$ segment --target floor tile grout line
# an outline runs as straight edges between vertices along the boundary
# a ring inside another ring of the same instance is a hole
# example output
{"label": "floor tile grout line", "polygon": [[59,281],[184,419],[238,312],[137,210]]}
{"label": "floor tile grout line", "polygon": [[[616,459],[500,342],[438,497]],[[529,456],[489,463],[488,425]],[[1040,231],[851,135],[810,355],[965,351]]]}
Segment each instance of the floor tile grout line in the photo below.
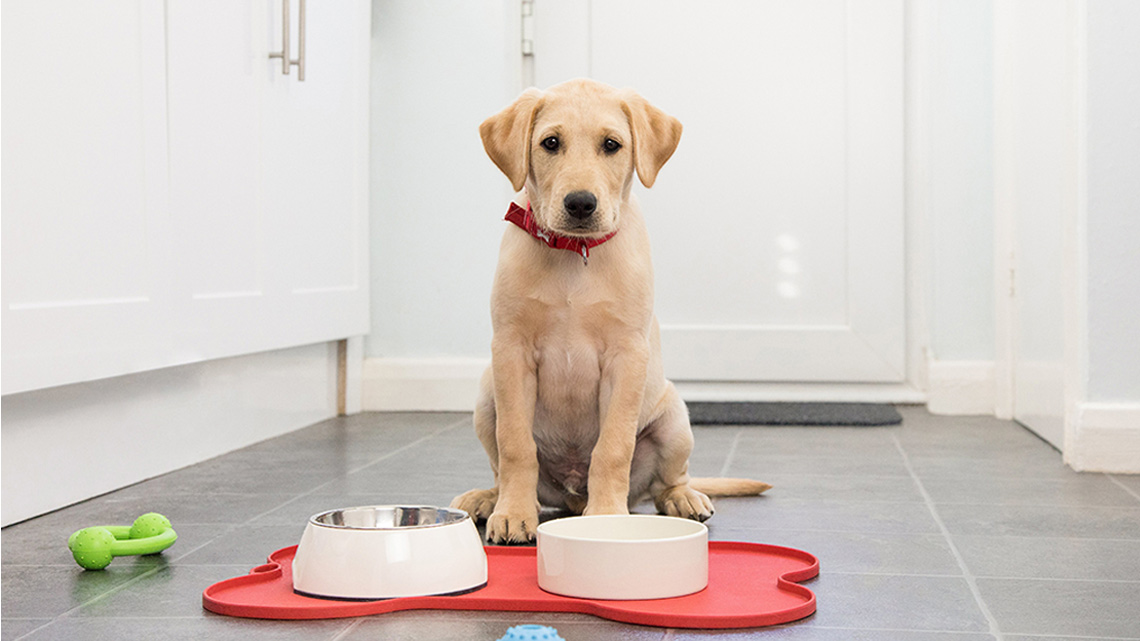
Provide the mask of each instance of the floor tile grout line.
{"label": "floor tile grout line", "polygon": [[1047,582],[1095,583],[1120,584],[1130,585],[1140,584],[1140,579],[1131,579],[1077,578],[1055,577],[1013,576],[987,575],[979,575],[974,578],[992,581]]}
{"label": "floor tile grout line", "polygon": [[1047,535],[992,534],[958,534],[957,537],[976,538],[1028,539],[1039,541],[1052,540],[1065,541],[1106,542],[1129,542],[1134,543],[1140,541],[1140,538],[1102,537],[1065,536]]}
{"label": "floor tile grout line", "polygon": [[[963,630],[936,630],[914,629],[878,628],[846,627],[840,626],[812,625],[810,629],[850,631],[894,632],[949,634],[965,635],[992,634],[983,632]],[[1071,639],[1085,641],[1138,641],[1140,638],[1134,637],[1073,636],[1035,633],[1027,635],[1023,633],[1010,633],[1010,636],[1030,636],[1034,638],[1055,638],[1067,640]],[[789,625],[782,625],[772,629],[795,627],[795,623]]]}
{"label": "floor tile grout line", "polygon": [[1129,504],[1119,505],[1094,505],[1075,503],[1068,504],[1064,503],[1005,503],[989,502],[967,501],[936,501],[936,504],[946,506],[981,506],[990,507],[1013,508],[1025,507],[1032,508],[1071,508],[1124,510],[1140,510],[1140,505],[1133,505]]}
{"label": "floor tile grout line", "polygon": [[[13,569],[53,569],[74,568],[76,564],[72,563],[32,564],[6,564],[2,567]],[[185,567],[189,566],[198,567],[216,567],[239,566],[244,564],[224,563],[200,564],[180,564],[172,559],[171,560],[155,567],[160,568],[175,566]],[[27,618],[35,618],[39,619],[52,618],[51,617],[24,617]]]}
{"label": "floor tile grout line", "polygon": [[1060,639],[1064,641],[1140,641],[1140,637],[1120,637],[1090,636],[1074,636],[1063,634],[1050,634],[1034,633],[1030,634],[1022,633],[1014,633],[1015,636],[1024,637],[1029,637],[1035,639]]}
{"label": "floor tile grout line", "polygon": [[16,638],[14,641],[20,641],[27,638],[45,628],[53,624],[57,619],[54,618],[47,621],[42,625],[37,627],[21,636]]}
{"label": "floor tile grout line", "polygon": [[[103,617],[100,619],[113,621],[118,620],[198,620],[200,616],[160,616],[158,617]],[[329,641],[341,641],[348,634],[361,625],[366,618],[360,617],[351,622],[333,636]],[[55,623],[60,617],[48,620],[42,625],[15,639],[15,641],[20,641]],[[21,620],[21,619],[9,617],[7,620]],[[26,619],[29,620],[44,620],[42,619]]]}
{"label": "floor tile grout line", "polygon": [[[357,467],[349,471],[348,475],[354,474],[370,467],[419,444],[443,433],[451,430],[464,424],[470,424],[472,420],[469,414],[417,440],[402,447],[387,453],[363,465]],[[330,481],[316,487],[317,489],[328,485],[335,481]]]}
{"label": "floor tile grout line", "polygon": [[[848,631],[887,632],[922,633],[931,634],[948,634],[967,635],[990,634],[994,633],[981,632],[972,630],[939,630],[900,628],[847,627],[841,626],[811,625],[810,629]],[[779,626],[779,628],[785,628],[796,627],[796,622]]]}
{"label": "floor tile grout line", "polygon": [[176,557],[171,558],[170,565],[174,565],[183,559],[212,544],[235,530],[249,524],[237,524],[229,526],[224,531],[219,533],[207,541]]}
{"label": "floor tile grout line", "polygon": [[[1047,503],[1003,503],[968,501],[934,501],[935,504],[945,506],[966,506],[1012,508],[1081,508],[1099,510],[1140,510],[1140,506],[1126,505],[1098,505]],[[846,498],[790,497],[778,497],[782,501],[819,502],[825,502],[851,504],[924,504],[925,500],[913,499],[881,499],[877,500]],[[903,480],[908,477],[898,477]]]}
{"label": "floor tile grout line", "polygon": [[[90,617],[91,620],[95,619],[104,620],[194,620],[201,619],[202,615],[156,615],[152,617],[140,616],[131,617],[127,616],[117,615],[110,617]],[[287,620],[285,619],[276,619],[279,620]]]}
{"label": "floor tile grout line", "polygon": [[[1002,581],[1016,581],[1023,582],[1030,581],[1053,582],[1092,583],[1140,584],[1140,579],[1116,579],[1084,578],[1050,577],[1016,576],[990,575],[974,575],[974,579],[980,579]],[[962,574],[913,573],[903,572],[847,571],[828,570],[828,574],[839,575],[896,577],[931,578],[962,578]]]}
{"label": "floor tile grout line", "polygon": [[330,639],[330,641],[341,641],[344,639],[364,622],[365,618],[363,617],[358,617],[352,621]]}
{"label": "floor tile grout line", "polygon": [[[122,590],[156,573],[167,566],[158,566],[109,589],[102,593],[60,614],[44,625],[21,637],[21,639],[45,627],[49,626],[56,621]],[[333,483],[335,479],[296,496],[263,513],[254,516],[243,523],[229,528],[224,532],[188,552],[172,559],[173,564],[213,543],[226,534],[233,530],[250,524],[257,519],[297,500],[313,493],[317,490]],[[393,450],[365,465],[348,472],[349,475],[396,455],[469,421],[470,417],[464,417],[397,449]]]}
{"label": "floor tile grout line", "polygon": [[828,569],[827,574],[832,575],[861,576],[896,577],[923,578],[963,578],[961,572],[949,574],[932,573],[888,572],[847,570],[840,570]]}
{"label": "floor tile grout line", "polygon": [[[768,526],[757,528],[742,526],[719,526],[715,524],[709,526],[711,533],[768,532],[778,532],[782,533],[795,532],[804,532],[824,534],[846,533],[863,535],[886,536],[892,535],[918,537],[942,537],[941,532],[914,532],[883,530],[824,529],[820,528],[784,528]],[[1124,539],[1129,542],[1133,539]]]}
{"label": "floor tile grout line", "polygon": [[901,442],[896,435],[892,434],[893,439],[904,464],[925,501],[928,509],[938,528],[941,532],[955,560],[962,572],[962,576],[989,626],[989,632],[995,637],[996,641],[1004,641],[1004,637],[996,619],[982,596],[975,577],[970,571],[960,551],[955,544],[949,531],[941,517],[933,501],[919,477],[915,472],[908,456]]}
{"label": "floor tile grout line", "polygon": [[[1072,476],[1047,475],[1035,476],[1031,475],[995,474],[980,476],[976,473],[971,474],[967,471],[953,473],[939,470],[927,470],[925,476],[933,480],[959,480],[964,478],[1006,481],[1048,481],[1056,483],[1068,483],[1074,480]],[[781,471],[776,473],[785,476],[854,476],[870,478],[910,478],[907,473],[894,463],[896,456],[889,459],[872,460],[864,458],[860,459],[864,463],[881,467],[888,466],[892,469],[887,473],[868,473],[865,469],[849,472],[806,471],[802,474],[791,471]],[[798,462],[803,459],[809,459],[815,462],[850,462],[852,457],[817,457],[806,455],[802,457],[781,456],[751,457],[756,463],[769,466],[773,463]],[[1072,475],[1084,474],[1073,472]],[[859,455],[858,451],[852,454]]]}
{"label": "floor tile grout line", "polygon": [[70,614],[82,608],[99,601],[106,597],[157,573],[167,566],[156,566],[111,588],[60,614],[53,618],[53,622],[62,618],[66,617]]}
{"label": "floor tile grout line", "polygon": [[1140,494],[1130,488],[1118,480],[1114,475],[1107,473],[1103,474],[1111,481],[1133,497],[1140,501]]}
{"label": "floor tile grout line", "polygon": [[[877,536],[942,536],[941,532],[899,532],[899,530],[877,529],[834,529],[791,527],[787,528],[771,526],[760,528],[721,526],[711,525],[708,531],[712,533],[765,532],[807,532],[815,534],[843,533]],[[1140,538],[1108,538],[1096,536],[1031,536],[1020,534],[997,535],[993,534],[960,534],[954,536],[965,537],[996,538],[1031,538],[1035,541],[1044,541],[1048,539],[1055,541],[1075,541],[1105,543],[1134,543],[1140,541]]]}
{"label": "floor tile grout line", "polygon": [[727,476],[728,471],[733,463],[738,446],[744,431],[742,427],[735,435],[730,446],[724,462],[720,470],[719,475],[722,478]]}

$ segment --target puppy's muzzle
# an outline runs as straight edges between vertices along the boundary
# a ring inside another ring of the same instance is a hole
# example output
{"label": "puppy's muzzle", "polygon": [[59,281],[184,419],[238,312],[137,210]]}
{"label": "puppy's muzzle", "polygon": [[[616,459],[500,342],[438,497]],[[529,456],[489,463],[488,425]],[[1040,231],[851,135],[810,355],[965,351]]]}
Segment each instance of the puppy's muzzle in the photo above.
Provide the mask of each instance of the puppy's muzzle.
{"label": "puppy's muzzle", "polygon": [[594,194],[587,191],[575,191],[566,195],[564,199],[563,204],[566,213],[577,220],[584,221],[595,213],[597,206],[597,200]]}

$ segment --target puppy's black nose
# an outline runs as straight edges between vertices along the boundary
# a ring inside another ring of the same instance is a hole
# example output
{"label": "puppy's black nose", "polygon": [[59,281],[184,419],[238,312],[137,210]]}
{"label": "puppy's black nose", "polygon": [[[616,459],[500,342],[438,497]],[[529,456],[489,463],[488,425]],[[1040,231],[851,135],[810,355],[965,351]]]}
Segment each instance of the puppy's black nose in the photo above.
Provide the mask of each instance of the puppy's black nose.
{"label": "puppy's black nose", "polygon": [[576,191],[568,194],[564,199],[564,209],[573,217],[580,220],[588,218],[595,212],[597,204],[597,199],[593,194],[587,191]]}

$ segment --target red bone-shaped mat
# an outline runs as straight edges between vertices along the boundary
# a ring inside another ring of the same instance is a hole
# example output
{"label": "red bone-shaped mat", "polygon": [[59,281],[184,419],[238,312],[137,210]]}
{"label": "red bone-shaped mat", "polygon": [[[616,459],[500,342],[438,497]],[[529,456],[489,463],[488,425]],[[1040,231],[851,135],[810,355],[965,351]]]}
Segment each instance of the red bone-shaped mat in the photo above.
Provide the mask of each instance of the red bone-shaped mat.
{"label": "red bone-shaped mat", "polygon": [[815,613],[816,599],[812,591],[795,583],[817,576],[820,565],[813,554],[790,548],[751,543],[714,541],[709,543],[709,581],[707,589],[691,595],[667,599],[628,601],[589,600],[552,595],[537,587],[536,548],[486,547],[488,562],[488,585],[474,592],[455,596],[410,597],[366,602],[326,600],[301,596],[293,593],[291,571],[296,545],[270,554],[269,563],[253,569],[250,574],[221,581],[204,590],[202,603],[207,610],[230,616],[275,619],[312,619],[363,616],[403,610],[426,609],[484,610],[585,613],[616,621],[663,627],[690,628],[737,628],[766,626],[800,619]]}

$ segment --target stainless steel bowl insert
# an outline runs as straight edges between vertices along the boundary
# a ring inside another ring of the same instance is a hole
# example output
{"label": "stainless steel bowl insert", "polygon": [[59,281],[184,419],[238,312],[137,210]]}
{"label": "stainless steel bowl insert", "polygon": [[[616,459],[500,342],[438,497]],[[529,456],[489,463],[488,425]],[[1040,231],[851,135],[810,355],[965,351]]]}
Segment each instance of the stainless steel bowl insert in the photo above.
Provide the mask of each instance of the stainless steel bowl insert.
{"label": "stainless steel bowl insert", "polygon": [[399,530],[437,527],[461,522],[470,518],[466,512],[449,508],[426,506],[368,506],[333,510],[315,515],[310,518],[310,523],[318,527],[361,530]]}

